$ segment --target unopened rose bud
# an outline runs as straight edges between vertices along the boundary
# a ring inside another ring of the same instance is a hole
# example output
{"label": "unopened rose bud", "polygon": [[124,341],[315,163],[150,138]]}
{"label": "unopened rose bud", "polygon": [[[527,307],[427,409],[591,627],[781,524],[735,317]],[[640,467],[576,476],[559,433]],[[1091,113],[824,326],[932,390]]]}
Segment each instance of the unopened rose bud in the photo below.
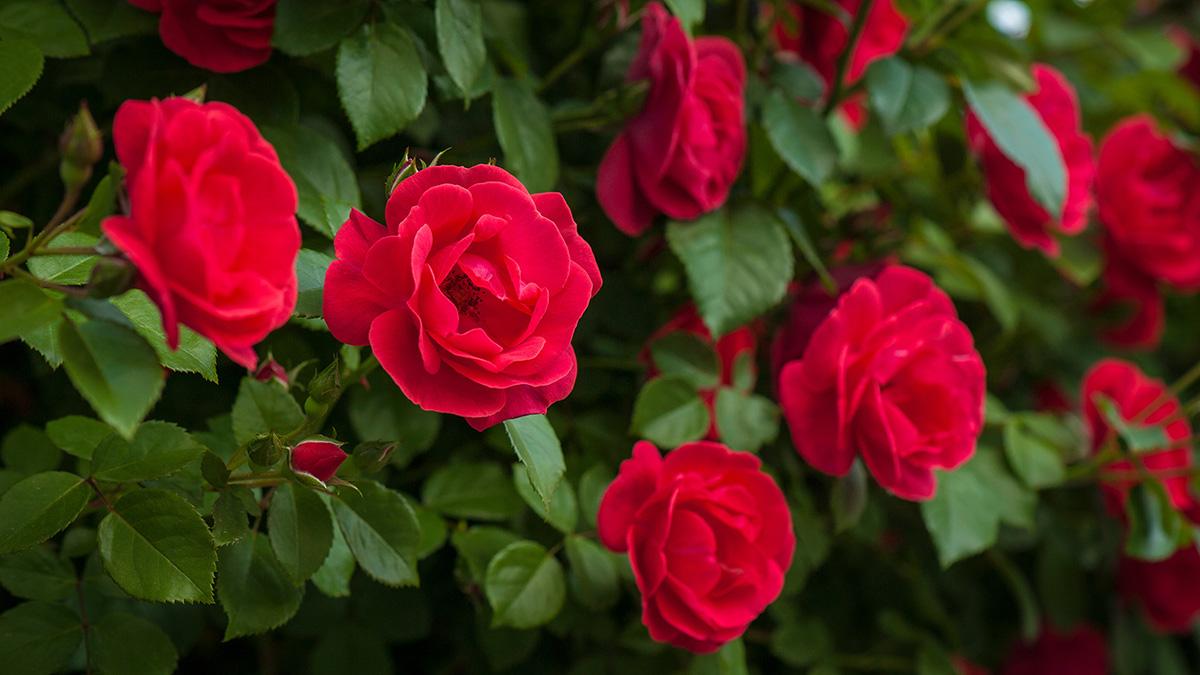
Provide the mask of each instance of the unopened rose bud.
{"label": "unopened rose bud", "polygon": [[59,148],[61,157],[60,172],[64,184],[70,187],[81,187],[91,176],[92,168],[102,157],[104,148],[101,134],[85,101],[67,126],[59,139]]}
{"label": "unopened rose bud", "polygon": [[254,378],[258,381],[263,382],[275,382],[287,389],[289,386],[289,377],[287,371],[276,361],[272,358],[268,358],[262,363],[254,374]]}
{"label": "unopened rose bud", "polygon": [[119,295],[132,288],[137,276],[137,270],[126,258],[117,256],[103,256],[98,259],[90,274],[87,289],[88,296],[94,298],[106,298]]}
{"label": "unopened rose bud", "polygon": [[338,469],[348,456],[341,448],[340,443],[329,439],[317,438],[304,441],[294,447],[291,452],[291,468],[293,472],[314,478],[324,483],[333,478]]}
{"label": "unopened rose bud", "polygon": [[274,465],[282,458],[285,448],[279,437],[274,434],[263,434],[252,440],[247,449],[247,455],[252,463],[260,467],[269,467]]}
{"label": "unopened rose bud", "polygon": [[386,466],[392,453],[396,447],[396,442],[370,441],[358,444],[355,449],[353,455],[355,465],[365,473],[374,473]]}
{"label": "unopened rose bud", "polygon": [[321,404],[326,404],[335,399],[341,388],[341,381],[339,364],[336,360],[323,370],[315,375],[308,385],[308,392],[311,399]]}

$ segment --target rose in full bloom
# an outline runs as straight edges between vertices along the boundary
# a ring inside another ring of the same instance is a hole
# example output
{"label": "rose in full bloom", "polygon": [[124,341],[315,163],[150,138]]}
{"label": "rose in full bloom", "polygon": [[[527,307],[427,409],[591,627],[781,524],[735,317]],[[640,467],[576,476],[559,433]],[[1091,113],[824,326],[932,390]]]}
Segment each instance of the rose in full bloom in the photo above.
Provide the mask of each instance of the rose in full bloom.
{"label": "rose in full bloom", "polygon": [[1194,544],[1189,543],[1164,561],[1150,562],[1123,556],[1119,564],[1118,585],[1123,595],[1141,608],[1149,623],[1159,631],[1167,633],[1181,633],[1189,631],[1200,614],[1200,584],[1195,583],[1200,577],[1200,552]]}
{"label": "rose in full bloom", "polygon": [[[773,35],[782,52],[792,54],[811,65],[824,81],[827,89],[836,76],[839,58],[847,47],[849,40],[848,27],[838,17],[813,4],[792,1],[785,8],[786,15],[778,17],[773,23]],[[876,0],[871,7],[848,63],[843,85],[848,88],[862,78],[871,63],[895,54],[903,44],[909,28],[908,19],[898,10],[895,0]],[[849,100],[843,109],[852,123],[858,127],[864,120],[865,110],[860,100]],[[852,17],[858,12],[863,0],[833,0],[835,4]]]}
{"label": "rose in full bloom", "polygon": [[859,456],[883,488],[906,500],[927,500],[936,493],[934,469],[953,469],[971,457],[983,425],[985,370],[968,328],[959,320],[951,300],[925,274],[905,266],[890,266],[873,278],[860,278],[839,300],[813,334],[802,357],[785,365],[780,376],[780,402],[798,453],[816,469],[834,475],[845,475]]}
{"label": "rose in full bloom", "polygon": [[1109,675],[1109,660],[1106,641],[1103,635],[1090,626],[1082,625],[1069,631],[1061,632],[1055,629],[1047,622],[1036,641],[1029,644],[1021,643],[1013,646],[1000,675]]}
{"label": "rose in full bloom", "polygon": [[243,71],[266,62],[271,54],[271,41],[274,28],[276,0],[129,0],[130,3],[144,10],[161,13],[159,32],[165,46],[195,66],[216,72],[227,73]]}
{"label": "rose in full bloom", "polygon": [[1029,192],[1025,171],[1003,153],[973,112],[967,114],[967,134],[972,149],[979,158],[987,180],[987,190],[990,201],[1007,224],[1010,232],[1016,241],[1027,248],[1038,248],[1051,257],[1058,257],[1060,246],[1054,234],[1073,235],[1085,230],[1092,201],[1091,188],[1095,172],[1092,154],[1092,140],[1082,130],[1079,104],[1073,87],[1059,71],[1042,64],[1036,64],[1032,73],[1038,89],[1025,97],[1054,139],[1063,159],[1066,170],[1066,193],[1061,213],[1051,215]]}
{"label": "rose in full bloom", "polygon": [[296,219],[297,191],[273,149],[247,117],[224,102],[200,104],[182,97],[162,100],[128,101],[119,108],[112,129],[117,158],[125,169],[130,208],[128,215],[111,216],[103,221],[103,232],[139,270],[139,284],[159,307],[169,347],[178,347],[180,322],[205,336],[235,361],[251,370],[258,363],[253,346],[289,319],[298,293],[294,266],[300,247],[300,233]]}
{"label": "rose in full bloom", "polygon": [[514,176],[496,166],[431,166],[399,182],[387,201],[385,226],[354,210],[335,238],[336,259],[327,271],[323,314],[333,336],[350,345],[367,345],[408,398],[424,409],[462,416],[478,430],[514,417],[544,412],[549,405],[566,397],[575,384],[577,365],[571,341],[579,319],[602,282],[591,248],[580,236],[570,210],[560,193],[530,194]]}
{"label": "rose in full bloom", "polygon": [[689,220],[721,207],[743,164],[746,147],[744,104],[745,65],[740,50],[725,37],[703,37],[691,40],[684,32],[678,19],[671,16],[655,1],[644,9],[641,45],[627,75],[630,81],[647,80],[650,88],[641,111],[628,121],[603,158],[597,174],[597,196],[604,211],[622,232],[635,236],[648,228],[657,214],[666,214],[669,218]]}
{"label": "rose in full bloom", "polygon": [[[734,369],[740,358],[746,363],[753,378],[757,370],[755,362],[757,337],[755,330],[750,327],[742,327],[723,336],[713,344],[711,333],[697,312],[694,305],[688,305],[682,309],[648,339],[645,354],[652,376],[657,372],[648,348],[657,340],[675,332],[687,332],[698,336],[713,347],[718,357],[720,373],[719,386],[732,386],[734,379]],[[707,438],[716,441],[719,437],[715,413],[715,388],[699,392],[710,412],[710,427]]]}
{"label": "rose in full bloom", "polygon": [[317,438],[304,441],[294,447],[291,452],[290,465],[292,471],[311,476],[322,482],[327,482],[335,475],[338,469],[348,456],[341,448],[339,443],[326,439]]}
{"label": "rose in full bloom", "polygon": [[[1093,366],[1085,376],[1081,395],[1092,451],[1097,454],[1108,444],[1117,442],[1115,433],[1097,404],[1097,396],[1104,396],[1112,402],[1123,419],[1132,424],[1153,426],[1162,425],[1171,447],[1138,453],[1143,464],[1152,474],[1167,474],[1158,476],[1175,506],[1200,522],[1200,507],[1190,493],[1188,476],[1178,474],[1192,466],[1190,443],[1192,430],[1177,398],[1169,393],[1162,381],[1146,376],[1136,365],[1116,359],[1105,359]],[[1133,483],[1126,477],[1138,471],[1129,459],[1106,463],[1101,475],[1106,501],[1112,514],[1123,517],[1127,494]]]}
{"label": "rose in full bloom", "polygon": [[613,552],[627,552],[642,597],[643,620],[653,639],[696,652],[711,652],[745,632],[749,624],[778,596],[794,553],[795,541],[788,506],[776,482],[762,470],[758,457],[711,442],[686,443],[663,457],[651,443],[639,441],[602,498],[596,521],[601,542]]}
{"label": "rose in full bloom", "polygon": [[1116,334],[1118,340],[1138,346],[1153,346],[1161,335],[1161,302],[1156,285],[1164,283],[1178,290],[1192,292],[1200,289],[1200,189],[1200,164],[1195,157],[1158,131],[1153,120],[1144,114],[1125,119],[1113,129],[1102,142],[1097,163],[1096,194],[1100,218],[1105,228],[1107,261],[1105,274],[1108,290],[1101,302],[1107,305],[1131,299],[1137,310],[1131,321]]}

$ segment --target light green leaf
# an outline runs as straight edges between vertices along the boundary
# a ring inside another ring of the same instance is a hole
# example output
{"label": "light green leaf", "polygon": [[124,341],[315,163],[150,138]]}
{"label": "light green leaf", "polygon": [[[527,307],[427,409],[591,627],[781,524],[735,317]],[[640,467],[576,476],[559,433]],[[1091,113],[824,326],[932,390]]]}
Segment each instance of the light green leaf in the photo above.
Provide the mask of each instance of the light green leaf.
{"label": "light green leaf", "polygon": [[554,493],[563,477],[565,466],[561,445],[556,433],[545,415],[528,415],[504,421],[504,427],[519,459],[527,468],[530,482],[545,506],[549,506]]}
{"label": "light green leaf", "polygon": [[138,333],[150,343],[162,365],[174,371],[194,373],[213,383],[217,383],[216,362],[216,348],[212,342],[185,326],[179,326],[179,349],[172,350],[167,345],[160,313],[156,305],[140,290],[133,290],[110,300],[130,321]]}
{"label": "light green leaf", "polygon": [[571,587],[576,597],[586,606],[592,609],[601,610],[609,608],[617,601],[619,591],[616,565],[612,554],[590,539],[577,535],[568,536],[565,542],[565,551],[569,565]]}
{"label": "light green leaf", "polygon": [[62,302],[28,281],[16,279],[0,282],[0,343],[26,336],[58,319],[62,310]]}
{"label": "light green leaf", "polygon": [[561,564],[542,545],[529,541],[519,541],[507,546],[492,558],[487,568],[485,592],[493,611],[492,627],[508,626],[521,629],[533,628],[549,622],[558,614],[564,601],[565,586]]}
{"label": "light green leaf", "polygon": [[[44,280],[64,285],[80,285],[86,283],[98,259],[97,255],[38,255],[28,261],[29,270],[36,276]],[[95,236],[80,232],[67,232],[54,238],[49,250],[60,247],[94,247],[99,239]]]}
{"label": "light green leaf", "polygon": [[672,14],[678,18],[685,32],[691,35],[695,28],[703,23],[705,15],[705,0],[665,0],[666,4],[670,9]]}
{"label": "light green leaf", "polygon": [[92,626],[89,636],[89,648],[92,664],[104,675],[170,675],[176,671],[178,655],[175,645],[163,630],[153,623],[138,616],[118,612],[104,615]]}
{"label": "light green leaf", "polygon": [[563,479],[555,491],[548,509],[544,506],[532,485],[526,468],[520,464],[514,464],[512,478],[513,484],[517,492],[539,517],[564,534],[570,534],[574,531],[578,518],[578,506],[574,492],[569,481]]}
{"label": "light green leaf", "polygon": [[295,430],[304,422],[305,416],[299,405],[287,391],[273,382],[260,382],[251,378],[246,378],[241,381],[237,398],[232,411],[234,436],[238,444],[245,444],[261,434],[274,433],[285,435]]}
{"label": "light green leaf", "polygon": [[86,505],[92,492],[88,485],[78,476],[63,472],[47,472],[33,475],[15,484],[0,497],[0,553],[8,553],[33,546],[56,534],[73,522]]}
{"label": "light green leaf", "polygon": [[707,406],[696,390],[686,381],[677,377],[658,377],[647,382],[635,399],[631,428],[633,433],[663,448],[674,448],[687,442],[699,440],[707,434],[711,421]]}
{"label": "light green leaf", "polygon": [[413,39],[408,31],[392,23],[372,23],[364,26],[342,41],[338,51],[336,71],[340,99],[355,131],[359,150],[398,133],[416,118],[425,105],[427,92],[427,76]]}
{"label": "light green leaf", "polygon": [[478,520],[507,520],[521,509],[520,499],[509,478],[497,464],[482,462],[454,462],[439,468],[425,482],[422,491],[422,501],[428,508],[451,517]]}
{"label": "light green leaf", "polygon": [[101,521],[98,532],[98,546],[106,569],[121,588],[134,597],[157,602],[196,602],[209,603],[213,601],[212,586],[216,563],[215,545],[207,525],[192,505],[174,493],[158,489],[142,489],[127,493],[113,505],[109,514]]}
{"label": "light green leaf", "polygon": [[438,48],[447,71],[451,78],[468,97],[487,60],[487,53],[483,37],[483,23],[482,12],[478,0],[437,0],[435,7],[435,16]]}
{"label": "light green leaf", "polygon": [[1126,500],[1126,511],[1129,522],[1124,548],[1125,554],[1136,559],[1153,562],[1163,561],[1170,557],[1182,546],[1195,546],[1193,528],[1174,506],[1162,483],[1158,481],[1144,481],[1132,487]]}
{"label": "light green leaf", "polygon": [[655,368],[663,375],[680,377],[699,390],[716,388],[720,379],[720,365],[717,353],[712,342],[694,333],[686,331],[674,331],[652,342],[650,348]]}
{"label": "light green leaf", "polygon": [[402,495],[373,481],[361,481],[354,485],[359,489],[341,488],[332,503],[334,513],[347,543],[360,567],[374,579],[390,586],[417,585],[416,552],[420,542],[419,524],[411,506]]}
{"label": "light green leaf", "polygon": [[667,228],[667,239],[672,250],[683,263],[700,315],[715,337],[720,337],[747,323],[783,300],[788,284],[792,280],[794,260],[786,234],[778,219],[768,211],[756,206],[717,210],[690,223],[670,222]]}
{"label": "light green leaf", "polygon": [[63,600],[74,593],[77,580],[74,569],[68,561],[52,552],[46,547],[36,547],[0,557],[0,583],[8,592],[17,597],[34,600],[53,601]]}
{"label": "light green leaf", "polygon": [[198,459],[204,451],[204,447],[194,440],[186,431],[171,423],[156,421],[150,421],[141,425],[132,441],[128,441],[116,435],[111,435],[97,447],[92,458],[92,475],[97,479],[110,482],[136,482],[156,479],[172,474]]}
{"label": "light green leaf", "polygon": [[0,43],[0,114],[31,90],[42,74],[44,63],[42,52],[32,42],[16,39],[6,39]]}
{"label": "light green leaf", "polygon": [[95,450],[106,438],[114,433],[111,427],[95,419],[76,415],[71,415],[52,421],[46,425],[46,432],[50,439],[60,448],[70,454],[77,457],[90,460]]}
{"label": "light green leaf", "polygon": [[286,483],[278,487],[272,496],[268,515],[269,537],[278,561],[294,582],[300,585],[316,572],[326,560],[333,542],[333,523],[328,509],[319,495],[311,490],[292,483]]}
{"label": "light green leaf", "polygon": [[220,550],[218,565],[217,587],[220,602],[229,619],[224,636],[225,641],[238,637],[265,632],[283,625],[296,613],[303,597],[304,586],[295,584],[276,557],[265,537],[254,534]]}
{"label": "light green leaf", "polygon": [[0,663],[4,664],[5,671],[18,675],[49,675],[63,669],[78,649],[83,639],[82,622],[75,612],[61,604],[34,601],[22,604],[0,615]]}
{"label": "light green leaf", "polygon": [[785,97],[781,91],[775,90],[768,95],[763,107],[763,126],[771,145],[788,166],[812,185],[819,187],[832,173],[836,166],[838,155],[837,146],[823,118],[815,111]]}
{"label": "light green leaf", "polygon": [[285,169],[295,182],[299,198],[297,212],[298,217],[323,235],[332,238],[348,217],[351,208],[360,208],[361,194],[352,166],[337,144],[327,134],[300,124],[285,127],[265,127],[262,132],[276,150]]}
{"label": "light green leaf", "polygon": [[307,56],[335,46],[339,40],[361,24],[371,4],[370,0],[342,0],[333,4],[325,0],[279,0],[276,6],[273,39],[274,46],[291,56]]}
{"label": "light green leaf", "polygon": [[551,190],[556,185],[559,169],[559,156],[549,112],[526,83],[497,77],[493,85],[493,122],[500,145],[504,151],[506,167],[533,193]]}
{"label": "light green leaf", "polygon": [[57,335],[67,374],[78,391],[92,406],[101,418],[125,438],[132,438],[138,425],[159,397],[165,378],[157,357],[148,343],[132,330],[107,321],[93,320],[77,325],[71,319],[59,323]]}
{"label": "light green leaf", "polygon": [[779,432],[780,414],[778,407],[770,399],[754,394],[745,394],[729,387],[722,387],[717,390],[714,404],[716,423],[722,441],[734,449],[755,452],[763,445],[775,439]]}

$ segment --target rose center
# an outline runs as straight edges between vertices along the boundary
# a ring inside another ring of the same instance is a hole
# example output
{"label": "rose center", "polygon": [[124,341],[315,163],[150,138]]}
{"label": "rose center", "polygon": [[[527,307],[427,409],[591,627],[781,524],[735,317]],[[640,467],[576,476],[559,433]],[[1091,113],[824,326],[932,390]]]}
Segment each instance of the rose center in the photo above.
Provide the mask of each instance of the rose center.
{"label": "rose center", "polygon": [[483,291],[471,281],[469,277],[460,270],[456,269],[448,274],[440,285],[440,289],[456,307],[460,314],[475,319],[479,318],[479,306],[483,299]]}

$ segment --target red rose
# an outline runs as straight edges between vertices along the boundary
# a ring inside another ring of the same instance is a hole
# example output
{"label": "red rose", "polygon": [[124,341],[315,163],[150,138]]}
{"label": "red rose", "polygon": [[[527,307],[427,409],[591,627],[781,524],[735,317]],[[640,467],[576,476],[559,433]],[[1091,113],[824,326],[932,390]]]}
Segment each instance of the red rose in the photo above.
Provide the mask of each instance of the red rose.
{"label": "red rose", "polygon": [[225,73],[243,71],[266,62],[271,54],[271,42],[274,26],[276,0],[129,0],[130,4],[148,11],[161,12],[159,32],[165,46],[195,66],[216,72]]}
{"label": "red rose", "polygon": [[1106,259],[1104,274],[1106,287],[1093,305],[1093,310],[1102,311],[1114,306],[1127,314],[1120,324],[1102,331],[1102,338],[1115,345],[1133,349],[1150,349],[1160,341],[1165,325],[1165,302],[1157,282],[1144,274],[1123,255],[1110,236],[1105,236],[1103,244]]}
{"label": "red rose", "polygon": [[1200,554],[1195,545],[1189,544],[1162,562],[1149,562],[1122,556],[1119,568],[1119,586],[1123,594],[1141,607],[1150,623],[1160,631],[1168,633],[1183,633],[1191,628],[1200,612],[1200,584],[1195,583],[1200,577]]}
{"label": "red rose", "polygon": [[[1172,445],[1164,449],[1139,453],[1144,466],[1152,473],[1175,472],[1192,466],[1190,442],[1192,432],[1189,421],[1183,414],[1177,397],[1169,393],[1162,381],[1147,376],[1133,364],[1115,359],[1105,359],[1093,366],[1085,376],[1082,389],[1084,416],[1090,435],[1092,452],[1096,453],[1115,439],[1115,433],[1096,404],[1096,394],[1103,395],[1113,402],[1122,418],[1137,425],[1158,425],[1165,422],[1164,430]],[[1134,483],[1126,477],[1138,471],[1128,459],[1106,463],[1101,475],[1106,501],[1113,514],[1123,517],[1126,495]],[[1191,495],[1187,475],[1169,475],[1159,477],[1177,509],[1193,514],[1200,523],[1200,507]]]}
{"label": "red rose", "polygon": [[577,368],[571,342],[577,323],[602,281],[590,247],[580,236],[567,204],[559,192],[531,195],[517,179],[498,166],[480,165],[474,167],[432,166],[405,179],[393,190],[386,207],[386,228],[355,210],[335,238],[336,259],[327,271],[323,314],[334,337],[351,345],[368,345],[407,397],[424,409],[460,415],[478,430],[513,417],[545,412],[549,405],[566,397],[574,386]]}
{"label": "red rose", "polygon": [[598,512],[598,532],[601,542],[613,552],[627,552],[643,602],[643,620],[653,639],[696,652],[711,652],[744,633],[749,624],[779,595],[794,552],[795,542],[788,505],[774,480],[760,469],[760,460],[750,453],[733,451],[718,443],[702,442],[684,444],[663,458],[651,443],[639,442],[605,493]]}
{"label": "red rose", "polygon": [[217,102],[200,104],[184,98],[171,98],[161,101],[128,101],[119,108],[112,128],[116,154],[125,171],[131,213],[109,217],[102,222],[104,233],[139,270],[139,284],[159,307],[169,346],[178,347],[178,322],[202,334],[238,363],[252,369],[258,363],[252,347],[291,316],[297,293],[294,267],[301,240],[295,216],[298,192],[271,147],[248,118],[229,105]]}
{"label": "red rose", "polygon": [[673,219],[692,219],[721,207],[741,169],[746,147],[743,92],[746,68],[740,51],[729,39],[705,36],[692,41],[683,31],[678,19],[669,15],[656,1],[645,8],[640,48],[627,76],[630,81],[648,80],[650,87],[642,110],[628,122],[603,157],[597,176],[597,196],[604,211],[622,232],[635,236],[649,227],[656,214],[663,213]]}
{"label": "red rose", "polygon": [[1038,64],[1032,68],[1038,89],[1025,97],[1056,142],[1066,169],[1066,194],[1062,211],[1052,216],[1029,193],[1024,169],[1008,158],[992,139],[973,112],[968,112],[966,126],[971,148],[979,157],[986,175],[989,199],[1007,224],[1011,233],[1018,243],[1028,248],[1037,247],[1051,257],[1058,257],[1060,245],[1053,234],[1074,235],[1085,229],[1092,201],[1091,186],[1095,171],[1092,156],[1092,141],[1082,130],[1079,104],[1073,88],[1060,72],[1046,65]]}
{"label": "red rose", "polygon": [[[718,356],[720,371],[720,387],[733,385],[734,367],[740,357],[747,360],[752,374],[756,373],[755,361],[757,336],[751,327],[743,327],[725,335],[713,345],[711,333],[697,312],[695,306],[690,304],[678,312],[674,317],[655,332],[648,340],[644,355],[653,377],[656,373],[649,347],[657,340],[675,332],[687,332],[698,336],[713,347]],[[715,413],[715,388],[700,392],[710,412],[710,427],[707,438],[716,441],[719,437]]]}
{"label": "red rose", "polygon": [[801,359],[786,364],[780,376],[780,402],[798,453],[816,469],[836,476],[846,475],[858,455],[883,487],[903,499],[927,500],[936,492],[934,469],[953,469],[967,460],[973,453],[983,426],[985,371],[969,330],[957,317],[952,301],[926,275],[908,267],[890,266],[873,279],[861,278],[845,293],[813,334]]}
{"label": "red rose", "polygon": [[1047,623],[1037,640],[1030,644],[1021,643],[1013,647],[1000,675],[1109,675],[1109,660],[1104,636],[1090,626],[1080,626],[1069,632],[1058,632]]}
{"label": "red rose", "polygon": [[[836,16],[812,4],[792,2],[784,10],[789,14],[775,21],[773,27],[774,38],[782,51],[793,54],[813,67],[828,86],[835,78],[840,57],[847,47],[849,40],[848,27]],[[848,87],[858,81],[865,73],[871,63],[895,54],[903,44],[909,28],[908,20],[898,9],[894,0],[877,0],[872,5],[850,58],[843,84]],[[843,109],[853,126],[859,127],[865,119],[865,110],[860,100],[846,101]],[[853,16],[858,12],[862,0],[834,0],[848,15]]]}
{"label": "red rose", "polygon": [[294,447],[291,452],[290,463],[292,471],[311,476],[322,482],[326,482],[333,478],[338,469],[348,456],[341,448],[339,443],[327,440],[315,439],[302,442]]}

